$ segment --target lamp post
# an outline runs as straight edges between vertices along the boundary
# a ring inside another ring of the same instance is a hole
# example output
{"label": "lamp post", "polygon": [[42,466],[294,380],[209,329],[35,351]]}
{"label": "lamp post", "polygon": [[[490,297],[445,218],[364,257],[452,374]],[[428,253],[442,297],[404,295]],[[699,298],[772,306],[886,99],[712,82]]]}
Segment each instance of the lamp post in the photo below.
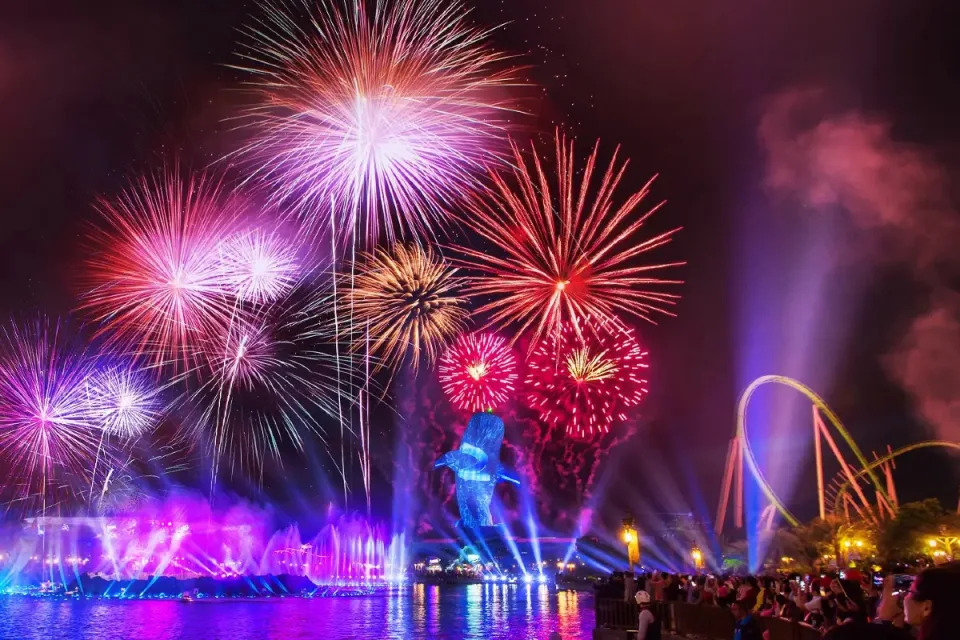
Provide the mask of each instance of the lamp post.
{"label": "lamp post", "polygon": [[[960,543],[960,537],[948,534],[942,529],[939,535],[928,538],[928,544],[931,550],[931,555],[936,563],[938,558],[942,558],[944,562],[953,559],[954,555],[952,552],[954,544]],[[941,544],[944,549],[937,549]]]}
{"label": "lamp post", "polygon": [[640,562],[639,537],[635,525],[635,520],[631,517],[625,517],[622,522],[622,537],[623,541],[626,546],[628,562],[628,572],[624,577],[624,595],[625,601],[632,602],[635,593],[634,576],[634,564]]}
{"label": "lamp post", "polygon": [[698,574],[702,570],[703,566],[703,556],[702,552],[698,546],[694,546],[691,550],[691,557],[693,561],[695,570]]}
{"label": "lamp post", "polygon": [[640,562],[639,537],[635,525],[635,520],[631,517],[623,518],[622,538],[627,550],[628,563],[629,571],[632,573],[634,569],[634,564]]}

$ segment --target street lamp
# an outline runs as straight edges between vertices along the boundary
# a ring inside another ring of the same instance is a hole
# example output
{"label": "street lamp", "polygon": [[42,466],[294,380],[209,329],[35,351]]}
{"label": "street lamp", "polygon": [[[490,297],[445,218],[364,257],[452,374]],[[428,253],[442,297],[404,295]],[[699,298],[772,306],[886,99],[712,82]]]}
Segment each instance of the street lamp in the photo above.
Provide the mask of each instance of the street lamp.
{"label": "street lamp", "polygon": [[691,550],[691,555],[694,565],[696,571],[698,572],[702,570],[703,564],[703,555],[699,547],[695,546]]}
{"label": "street lamp", "polygon": [[[927,543],[931,550],[931,554],[936,558],[941,558],[945,560],[950,560],[953,556],[952,549],[954,544],[960,543],[960,537],[947,534],[944,528],[941,528],[940,535],[929,538]],[[942,545],[943,549],[938,549],[938,545]]]}
{"label": "street lamp", "polygon": [[622,539],[627,549],[629,571],[632,573],[634,568],[634,563],[640,563],[639,537],[635,525],[633,517],[623,518]]}

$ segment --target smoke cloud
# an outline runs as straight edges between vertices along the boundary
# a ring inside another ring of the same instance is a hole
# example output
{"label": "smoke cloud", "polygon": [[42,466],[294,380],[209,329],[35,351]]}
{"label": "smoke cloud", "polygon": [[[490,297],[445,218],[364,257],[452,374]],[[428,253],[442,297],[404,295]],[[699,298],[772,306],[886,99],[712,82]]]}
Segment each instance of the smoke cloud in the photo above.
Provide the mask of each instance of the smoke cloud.
{"label": "smoke cloud", "polygon": [[958,265],[960,238],[960,217],[951,202],[948,171],[929,149],[895,139],[892,122],[857,111],[830,112],[825,92],[817,88],[787,90],[768,100],[758,130],[761,146],[767,157],[765,184],[775,194],[797,199],[808,208],[826,214],[842,210],[854,233],[852,250],[882,265],[899,264],[911,271],[916,280],[930,292],[931,306],[912,320],[899,342],[880,360],[888,375],[910,395],[919,416],[933,428],[939,438],[960,441],[960,298],[950,285],[949,275]]}
{"label": "smoke cloud", "polygon": [[960,297],[952,293],[941,293],[928,312],[914,319],[898,347],[884,359],[887,370],[913,398],[917,409],[924,420],[935,427],[939,438],[960,443]]}

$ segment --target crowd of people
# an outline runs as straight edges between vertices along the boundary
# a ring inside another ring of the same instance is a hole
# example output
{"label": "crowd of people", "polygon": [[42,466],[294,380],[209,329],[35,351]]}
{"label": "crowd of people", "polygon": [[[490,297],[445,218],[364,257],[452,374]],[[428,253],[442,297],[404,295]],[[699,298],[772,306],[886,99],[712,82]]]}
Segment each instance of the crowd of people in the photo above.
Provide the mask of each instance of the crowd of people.
{"label": "crowd of people", "polygon": [[735,621],[735,640],[764,640],[764,631],[759,618],[777,617],[822,631],[825,640],[856,638],[939,640],[960,640],[960,562],[928,569],[914,577],[864,574],[856,570],[813,576],[798,575],[754,576],[673,575],[656,572],[639,576],[635,600],[641,606],[638,640],[657,640],[670,623],[669,608],[656,603],[682,602],[729,608]]}

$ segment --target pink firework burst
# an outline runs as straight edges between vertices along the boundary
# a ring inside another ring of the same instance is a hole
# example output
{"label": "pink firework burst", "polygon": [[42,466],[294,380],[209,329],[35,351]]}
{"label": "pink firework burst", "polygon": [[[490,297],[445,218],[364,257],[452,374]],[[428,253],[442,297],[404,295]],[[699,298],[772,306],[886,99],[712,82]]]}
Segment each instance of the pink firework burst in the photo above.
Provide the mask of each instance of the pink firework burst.
{"label": "pink firework burst", "polygon": [[509,86],[518,84],[517,69],[504,64],[508,57],[487,44],[489,32],[469,25],[464,5],[443,0],[396,0],[316,2],[312,0],[277,0],[263,4],[263,16],[245,30],[247,41],[239,68],[252,74],[250,85],[256,101],[243,120],[255,132],[251,142],[239,151],[255,168],[254,177],[268,184],[277,198],[311,221],[332,226],[340,237],[394,238],[396,233],[433,234],[433,226],[444,216],[448,206],[476,184],[476,176],[484,165],[499,161],[510,113],[516,109],[506,95]]}
{"label": "pink firework burst", "polygon": [[516,357],[504,338],[488,333],[470,333],[461,335],[439,361],[439,377],[443,389],[452,403],[461,409],[473,412],[497,408],[507,401],[514,390],[517,377]]}
{"label": "pink firework burst", "polygon": [[95,372],[95,361],[68,339],[57,322],[39,318],[34,322],[9,324],[0,330],[0,482],[0,493],[9,494],[26,506],[39,501],[46,505],[83,489],[89,480],[89,471],[98,455],[107,456],[100,448],[102,431],[97,412],[90,407],[89,386]]}
{"label": "pink firework burst", "polygon": [[626,410],[637,405],[647,392],[645,375],[647,367],[646,356],[630,329],[613,320],[592,324],[588,317],[581,325],[577,321],[565,323],[536,346],[527,364],[528,372],[526,379],[528,403],[538,411],[542,420],[552,426],[564,425],[568,435],[581,438],[607,433],[614,424],[627,420]]}
{"label": "pink firework burst", "polygon": [[279,298],[295,286],[299,270],[296,247],[276,232],[267,232],[261,229],[255,229],[245,232],[234,234],[223,243],[219,254],[221,271],[232,294],[242,301],[258,304],[271,302]]}
{"label": "pink firework burst", "polygon": [[81,309],[97,322],[109,341],[131,349],[137,357],[144,357],[153,365],[170,364],[187,368],[193,363],[199,341],[212,332],[220,332],[228,323],[232,311],[231,292],[218,259],[220,242],[227,234],[231,205],[222,195],[220,185],[204,177],[185,179],[175,170],[142,177],[132,182],[116,199],[101,199],[97,207],[104,221],[92,233],[92,246],[85,275],[87,290],[82,299]]}

